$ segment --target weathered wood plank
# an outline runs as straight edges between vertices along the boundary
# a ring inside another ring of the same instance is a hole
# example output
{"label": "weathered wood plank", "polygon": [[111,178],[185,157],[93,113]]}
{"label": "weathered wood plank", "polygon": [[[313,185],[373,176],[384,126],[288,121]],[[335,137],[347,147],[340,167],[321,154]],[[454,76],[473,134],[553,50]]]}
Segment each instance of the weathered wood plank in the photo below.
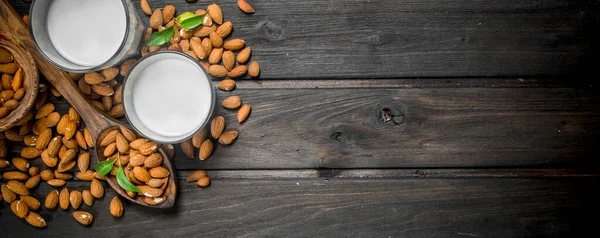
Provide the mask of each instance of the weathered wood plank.
{"label": "weathered wood plank", "polygon": [[[572,88],[500,88],[496,89],[480,88],[371,88],[337,88],[319,89],[289,88],[262,88],[255,84],[241,83],[238,89],[230,93],[218,92],[219,102],[230,95],[239,95],[245,103],[250,103],[254,108],[247,122],[240,125],[236,119],[236,111],[226,110],[218,106],[217,114],[226,116],[226,129],[239,130],[240,136],[232,146],[218,146],[210,159],[204,161],[185,159],[179,149],[176,157],[176,168],[181,169],[265,169],[288,168],[350,168],[453,167],[534,167],[557,168],[589,168],[600,163],[595,159],[600,156],[596,148],[600,140],[600,99],[595,91]],[[381,120],[385,107],[393,114],[403,114],[388,122]],[[67,111],[68,105],[59,103],[58,110]],[[252,84],[248,89],[243,86]]]}
{"label": "weathered wood plank", "polygon": [[[108,189],[104,198],[96,201],[92,208],[83,206],[82,210],[92,211],[96,219],[90,228],[76,224],[71,215],[72,209],[52,211],[43,209],[39,212],[48,222],[48,228],[40,230],[31,227],[11,213],[6,204],[0,205],[0,232],[3,237],[75,236],[130,237],[186,237],[195,236],[224,237],[238,236],[259,237],[270,236],[335,237],[342,236],[365,237],[459,237],[463,236],[492,237],[570,237],[591,233],[595,227],[588,217],[598,212],[598,196],[588,192],[598,189],[597,179],[366,179],[265,179],[214,179],[211,187],[204,189],[180,181],[180,197],[174,210],[166,211],[154,210],[126,203],[124,218],[113,218],[108,211],[109,201],[116,194]],[[85,189],[88,183],[71,183],[67,185],[72,189]],[[34,195],[45,194],[49,191],[48,185],[42,185]]]}
{"label": "weathered wood plank", "polygon": [[[251,2],[257,13],[250,15],[243,14],[236,6],[236,1],[216,1],[221,5],[226,19],[234,23],[233,37],[243,37],[253,48],[253,58],[262,64],[262,79],[333,78],[387,78],[410,77],[547,75],[561,75],[592,72],[598,52],[600,22],[599,18],[600,6],[597,1],[589,0],[577,1],[563,0],[526,1],[516,0],[493,1],[395,0],[368,1],[342,0],[315,0],[293,1],[268,0]],[[192,4],[182,1],[150,0],[151,7],[163,7],[166,3],[175,5],[180,12],[204,8],[209,3],[202,1]],[[20,13],[26,14],[29,6],[20,0],[10,1]],[[139,10],[141,18],[146,22],[148,18]]]}

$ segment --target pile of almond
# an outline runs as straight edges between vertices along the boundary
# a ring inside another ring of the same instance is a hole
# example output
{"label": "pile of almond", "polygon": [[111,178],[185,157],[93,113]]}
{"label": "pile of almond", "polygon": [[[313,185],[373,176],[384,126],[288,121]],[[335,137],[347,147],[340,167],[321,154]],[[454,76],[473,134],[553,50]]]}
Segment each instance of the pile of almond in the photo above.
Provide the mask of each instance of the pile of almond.
{"label": "pile of almond", "polygon": [[127,179],[138,187],[140,191],[138,194],[127,191],[128,196],[132,198],[139,197],[146,203],[150,205],[156,205],[160,204],[166,200],[166,195],[165,190],[169,182],[169,171],[164,163],[164,157],[158,152],[159,144],[140,137],[132,131],[123,127],[113,129],[107,133],[105,137],[100,139],[100,143],[103,154],[106,159],[116,161],[110,173],[112,176],[116,176],[117,169],[120,164],[123,168]]}
{"label": "pile of almond", "polygon": [[0,119],[4,118],[7,116],[18,107],[26,92],[26,85],[24,85],[24,80],[22,70],[17,62],[14,62],[14,57],[6,50],[0,47],[0,74],[2,74],[0,88]]}

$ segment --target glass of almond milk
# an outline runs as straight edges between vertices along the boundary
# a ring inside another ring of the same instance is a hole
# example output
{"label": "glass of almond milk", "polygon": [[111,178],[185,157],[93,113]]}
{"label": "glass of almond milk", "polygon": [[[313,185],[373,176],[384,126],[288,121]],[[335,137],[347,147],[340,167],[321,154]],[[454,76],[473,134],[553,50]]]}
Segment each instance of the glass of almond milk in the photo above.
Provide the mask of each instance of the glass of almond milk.
{"label": "glass of almond milk", "polygon": [[182,142],[190,138],[196,133],[206,126],[213,113],[215,102],[215,92],[213,84],[203,67],[191,57],[178,51],[165,50],[152,53],[139,60],[131,69],[124,83],[122,97],[124,111],[127,119],[134,129],[147,138],[153,141],[170,144]]}
{"label": "glass of almond milk", "polygon": [[125,59],[138,53],[144,28],[130,0],[37,0],[32,3],[30,14],[30,27],[37,48],[46,59],[65,71],[76,72],[84,72],[95,71],[116,65]]}

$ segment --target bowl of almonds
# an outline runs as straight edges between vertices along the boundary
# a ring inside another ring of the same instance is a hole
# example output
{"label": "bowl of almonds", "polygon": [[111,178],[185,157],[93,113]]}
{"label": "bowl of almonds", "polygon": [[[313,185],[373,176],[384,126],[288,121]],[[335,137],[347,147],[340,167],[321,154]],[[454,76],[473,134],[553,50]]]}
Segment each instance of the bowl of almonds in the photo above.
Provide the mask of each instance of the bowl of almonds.
{"label": "bowl of almonds", "polygon": [[30,119],[33,115],[30,111],[34,105],[38,90],[38,73],[36,65],[31,55],[24,44],[7,32],[0,32],[0,72],[1,76],[0,91],[0,131],[4,131]]}

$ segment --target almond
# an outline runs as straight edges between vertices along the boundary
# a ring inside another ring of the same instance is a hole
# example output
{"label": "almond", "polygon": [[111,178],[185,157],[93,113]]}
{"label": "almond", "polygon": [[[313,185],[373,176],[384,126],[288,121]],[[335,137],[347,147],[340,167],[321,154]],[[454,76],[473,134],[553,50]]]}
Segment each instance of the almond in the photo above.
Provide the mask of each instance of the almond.
{"label": "almond", "polygon": [[41,151],[39,150],[35,147],[24,147],[21,151],[20,153],[21,157],[25,158],[26,159],[33,159],[41,155]]}
{"label": "almond", "polygon": [[65,180],[55,179],[50,179],[52,180],[48,180],[47,182],[50,186],[57,187],[61,187],[65,185],[66,184]]}
{"label": "almond", "polygon": [[188,174],[187,179],[186,177],[187,182],[194,182],[200,179],[200,178],[205,177],[207,176],[205,171],[203,170],[195,170],[197,171],[193,171]]}
{"label": "almond", "polygon": [[83,152],[85,153],[81,153],[78,157],[77,162],[78,167],[81,172],[85,172],[88,170],[90,162],[90,153],[88,152]]}
{"label": "almond", "polygon": [[235,78],[241,77],[247,73],[247,67],[244,65],[239,65],[235,67],[229,72],[228,77]]}
{"label": "almond", "polygon": [[206,176],[207,177],[203,177],[199,179],[198,178],[197,185],[201,187],[205,187],[209,186],[211,181],[210,182],[210,177]]}
{"label": "almond", "polygon": [[187,158],[192,159],[194,158],[195,151],[195,147],[193,145],[191,140],[186,140],[180,144],[181,146],[181,148],[184,154]]}
{"label": "almond", "polygon": [[216,33],[222,38],[224,38],[228,36],[232,31],[232,23],[228,21],[227,21],[217,28]]}
{"label": "almond", "polygon": [[27,180],[25,184],[26,188],[31,189],[32,189],[38,185],[41,179],[41,176],[39,175],[34,175]]}
{"label": "almond", "polygon": [[89,72],[84,74],[84,80],[87,84],[91,85],[98,84],[104,81],[105,81],[105,79],[100,73],[94,72]]}
{"label": "almond", "polygon": [[89,148],[93,148],[94,146],[94,140],[88,128],[85,128],[84,131],[84,136],[86,143]]}
{"label": "almond", "polygon": [[29,209],[27,205],[23,202],[20,200],[15,200],[17,201],[13,201],[10,205],[11,209],[16,216],[20,218],[25,218],[25,216],[29,213]]}
{"label": "almond", "polygon": [[145,14],[149,16],[152,15],[152,11],[149,5],[147,0],[141,0],[140,5],[142,10]]}
{"label": "almond", "polygon": [[140,191],[138,194],[144,196],[153,198],[158,197],[163,193],[163,191],[157,188],[153,188],[149,186],[138,186],[138,187]]}
{"label": "almond", "polygon": [[240,123],[246,120],[249,115],[251,111],[251,106],[249,104],[245,104],[239,109],[237,117],[238,118],[238,122],[240,122]]}
{"label": "almond", "polygon": [[101,72],[102,77],[103,75],[104,81],[108,81],[114,79],[119,73],[119,69],[115,67],[112,67],[104,69]]}
{"label": "almond", "polygon": [[70,170],[75,167],[76,163],[77,162],[73,160],[69,160],[71,161],[59,162],[59,164],[56,171],[59,172],[66,172]]}
{"label": "almond", "polygon": [[24,140],[23,140],[25,145],[28,146],[36,146],[37,142],[37,137],[38,136],[32,134],[24,136]]}
{"label": "almond", "polygon": [[47,169],[42,171],[41,170],[40,175],[41,179],[45,181],[49,181],[53,179],[54,179],[54,173],[50,170]]}
{"label": "almond", "polygon": [[134,149],[135,150],[139,150],[141,146],[148,142],[148,140],[144,138],[140,138],[135,140],[130,143],[130,148]]}
{"label": "almond", "polygon": [[50,113],[54,112],[55,107],[54,106],[52,103],[48,103],[41,106],[38,110],[36,114],[35,119],[38,119],[47,117]]}
{"label": "almond", "polygon": [[[101,100],[105,110],[108,111],[110,111],[111,110],[113,105],[112,98],[113,97],[105,97],[103,96]],[[113,95],[114,97],[114,94]]]}
{"label": "almond", "polygon": [[157,188],[162,186],[164,182],[163,179],[152,179],[150,180],[149,180],[147,184],[151,187],[156,188]]}
{"label": "almond", "polygon": [[4,131],[4,135],[8,140],[16,142],[23,141],[23,136],[20,136],[19,133],[12,129]]}
{"label": "almond", "polygon": [[82,195],[83,202],[88,206],[90,207],[93,206],[94,200],[94,198],[89,190],[83,190]]}
{"label": "almond", "polygon": [[245,45],[245,41],[241,39],[237,38],[233,39],[231,39],[224,43],[223,47],[228,50],[235,51],[242,49]]}
{"label": "almond", "polygon": [[[168,170],[163,167],[156,167],[152,168],[148,171],[149,175],[153,178],[164,178],[168,177],[170,173]],[[146,180],[145,182],[147,182]],[[137,179],[137,176],[136,177]]]}
{"label": "almond", "polygon": [[20,200],[22,201],[28,206],[29,210],[35,210],[39,209],[40,205],[40,202],[35,198],[31,196],[20,196]]}
{"label": "almond", "polygon": [[16,157],[12,159],[12,161],[13,165],[19,170],[25,172],[27,172],[29,169],[30,165],[28,161],[22,158]]}
{"label": "almond", "polygon": [[115,142],[114,142],[110,144],[104,149],[103,154],[106,157],[108,157],[112,155],[117,151],[116,144]]}
{"label": "almond", "polygon": [[46,226],[46,223],[44,219],[38,214],[34,212],[30,211],[28,215],[24,218],[27,222],[29,224],[33,226],[38,228],[42,228]]}
{"label": "almond", "polygon": [[78,190],[74,190],[70,192],[69,199],[72,208],[73,207],[74,209],[78,209],[80,206],[82,202],[82,196],[81,192],[77,191]]}
{"label": "almond", "polygon": [[72,149],[68,149],[63,155],[64,156],[60,157],[61,161],[60,163],[67,163],[73,161],[74,161],[75,157],[76,157],[77,153],[76,151]]}
{"label": "almond", "polygon": [[61,140],[63,141],[63,145],[68,149],[78,150],[79,148],[77,143],[75,139],[75,138],[68,139],[64,138]]}
{"label": "almond", "polygon": [[236,131],[226,131],[228,132],[224,132],[219,138],[218,141],[220,144],[227,145],[231,144],[238,136],[239,133]]}
{"label": "almond", "polygon": [[206,129],[202,129],[202,130],[198,132],[193,136],[192,141],[193,146],[197,148],[200,148],[200,146],[205,139],[206,139],[207,135],[207,131]]}
{"label": "almond", "polygon": [[194,51],[188,50],[189,51],[184,51],[182,52],[188,55],[194,59],[197,60],[199,60],[198,56],[196,55]]}
{"label": "almond", "polygon": [[127,76],[131,68],[137,61],[138,60],[133,59],[129,59],[121,64],[120,68],[119,72],[120,71],[121,76]]}
{"label": "almond", "polygon": [[105,176],[102,176],[95,172],[94,174],[94,178],[100,180],[106,180]]}
{"label": "almond", "polygon": [[166,200],[167,199],[163,196],[164,197],[157,197],[153,198],[149,197],[144,197],[143,201],[147,204],[150,205],[156,205],[160,204]]}
{"label": "almond", "polygon": [[221,81],[220,81],[218,85],[217,86],[220,90],[225,91],[232,91],[235,87],[236,85],[234,80],[229,79],[225,79]]}
{"label": "almond", "polygon": [[158,166],[162,164],[163,162],[163,158],[160,153],[153,153],[146,158],[144,162],[144,167],[149,168],[153,168]]}
{"label": "almond", "polygon": [[209,4],[207,8],[207,12],[208,14],[214,22],[218,24],[222,24],[223,22],[223,16],[221,8],[216,4]]}
{"label": "almond", "polygon": [[111,214],[115,217],[121,217],[123,214],[123,205],[120,199],[116,196],[111,200],[111,201],[109,209]]}
{"label": "almond", "polygon": [[1,193],[2,197],[6,203],[11,203],[15,200],[17,195],[4,184],[2,184],[0,188]]}
{"label": "almond", "polygon": [[140,146],[139,150],[141,154],[148,156],[148,155],[152,154],[157,151],[159,146],[157,143],[153,142],[148,142]]}
{"label": "almond", "polygon": [[250,4],[249,4],[244,0],[238,0],[238,5],[239,9],[246,13],[250,14],[255,12],[255,11]]}
{"label": "almond", "polygon": [[248,72],[251,77],[255,78],[259,76],[260,72],[260,66],[258,62],[254,61],[253,60],[249,67]]}
{"label": "almond", "polygon": [[[217,30],[216,26],[212,25],[214,26],[201,26],[197,28],[196,29],[193,33],[193,36],[198,37],[204,37],[209,36],[210,32],[215,31]],[[190,42],[191,44],[191,41]]]}
{"label": "almond", "polygon": [[190,50],[189,45],[189,40],[187,39],[182,39],[184,40],[180,40],[178,44],[179,44],[182,51],[182,52],[186,52]]}
{"label": "almond", "polygon": [[199,59],[204,59],[207,57],[208,53],[208,52],[205,51],[200,41],[191,40],[190,43],[190,47],[193,52],[194,50],[194,52]]}
{"label": "almond", "polygon": [[75,140],[78,146],[83,149],[86,150],[88,148],[85,139],[84,135],[82,131],[77,131],[75,135]]}
{"label": "almond", "polygon": [[218,64],[221,60],[221,59],[223,52],[223,48],[216,48],[212,50],[209,56],[208,61],[211,64]]}
{"label": "almond", "polygon": [[117,133],[116,138],[116,146],[119,152],[121,153],[125,153],[129,151],[129,142],[121,133]]}
{"label": "almond", "polygon": [[163,18],[162,13],[160,9],[155,9],[151,15],[150,18],[149,23],[151,28],[157,30],[163,23]]}
{"label": "almond", "polygon": [[132,131],[129,129],[122,126],[120,127],[120,131],[125,138],[126,138],[128,142],[132,142],[132,141],[136,140],[136,134]]}
{"label": "almond", "polygon": [[64,135],[66,126],[70,122],[68,114],[64,114],[60,119],[57,125],[56,126],[56,130],[58,134],[63,135]]}
{"label": "almond", "polygon": [[251,53],[251,47],[247,47],[238,53],[237,60],[238,63],[243,64],[247,62],[250,57]]}
{"label": "almond", "polygon": [[24,181],[28,179],[29,177],[28,175],[22,172],[18,171],[6,171],[8,172],[4,172],[3,177],[7,180],[15,180]]}
{"label": "almond", "polygon": [[59,113],[57,112],[53,112],[47,115],[45,122],[44,120],[44,126],[47,127],[53,127],[57,125],[61,117]]}
{"label": "almond", "polygon": [[235,64],[235,56],[233,52],[231,51],[225,51],[222,56],[223,64],[226,69],[230,71],[234,68]]}
{"label": "almond", "polygon": [[84,172],[77,172],[76,175],[77,179],[85,181],[91,181],[94,177],[94,173],[96,173],[92,170],[89,170],[89,169]]}
{"label": "almond", "polygon": [[211,31],[213,32],[210,32],[209,36],[211,43],[214,48],[221,48],[223,45],[223,40],[215,31]]}
{"label": "almond", "polygon": [[19,195],[25,196],[29,195],[29,191],[25,185],[25,184],[15,180],[10,180],[12,181],[8,181],[6,185],[10,190]]}
{"label": "almond", "polygon": [[100,146],[107,146],[112,143],[116,142],[116,138],[118,131],[119,130],[111,130],[111,131],[107,133],[105,137],[101,140]]}
{"label": "almond", "polygon": [[33,166],[29,168],[28,172],[30,176],[34,176],[39,174],[40,171],[38,167],[34,166]]}
{"label": "almond", "polygon": [[92,91],[100,95],[105,96],[112,96],[114,93],[114,91],[112,87],[105,83],[101,83],[92,85],[91,86]]}
{"label": "almond", "polygon": [[233,109],[238,108],[241,104],[241,98],[238,96],[231,96],[227,98],[222,102],[222,106],[229,109]]}
{"label": "almond", "polygon": [[70,203],[69,199],[70,199],[69,191],[66,187],[62,189],[59,195],[59,207],[64,210],[68,209]]}
{"label": "almond", "polygon": [[90,225],[93,221],[93,216],[91,213],[83,211],[76,211],[72,213],[72,215],[77,222],[83,225]]}
{"label": "almond", "polygon": [[175,10],[176,10],[175,6],[171,5],[166,5],[163,10],[162,12],[163,24],[167,24],[168,22],[172,20],[175,14]]}
{"label": "almond", "polygon": [[225,121],[224,117],[220,116],[217,116],[213,118],[211,122],[211,133],[212,137],[216,139],[220,136],[223,131],[225,127]]}
{"label": "almond", "polygon": [[51,157],[56,157],[59,151],[62,146],[62,138],[61,136],[57,136],[53,138],[52,139],[48,145],[47,147],[48,155]]}
{"label": "almond", "polygon": [[137,166],[133,168],[133,171],[135,178],[142,182],[146,183],[151,179],[150,176],[149,172],[143,168],[138,166]]}
{"label": "almond", "polygon": [[201,44],[201,45],[205,51],[205,52],[209,53],[207,52],[212,52],[213,48],[213,46],[211,42],[210,38],[207,37],[207,38],[202,39]]}
{"label": "almond", "polygon": [[54,157],[51,157],[48,152],[48,148],[41,153],[41,157],[44,164],[49,167],[55,167],[58,163],[58,158]]}
{"label": "almond", "polygon": [[6,168],[10,166],[10,162],[4,159],[0,159],[0,169]]}
{"label": "almond", "polygon": [[205,26],[213,26],[213,22],[211,17],[209,16],[211,15],[205,15],[205,17],[204,17],[202,25]]}
{"label": "almond", "polygon": [[102,185],[99,180],[95,179],[93,179],[91,183],[90,190],[90,191],[95,198],[99,198],[103,197],[104,193],[104,189]]}
{"label": "almond", "polygon": [[214,146],[211,140],[210,139],[206,139],[201,145],[199,151],[199,156],[200,160],[205,160],[208,158],[209,158],[213,151],[214,147]]}
{"label": "almond", "polygon": [[146,161],[146,156],[145,156],[140,153],[133,153],[129,155],[131,156],[130,159],[129,164],[132,166],[140,166],[144,165],[145,159]]}
{"label": "almond", "polygon": [[54,173],[54,178],[66,181],[66,180],[70,180],[73,176],[69,173],[62,173],[55,170]]}
{"label": "almond", "polygon": [[92,93],[91,88],[91,86],[83,80],[79,80],[78,82],[78,86],[82,93],[86,95],[90,95]]}
{"label": "almond", "polygon": [[209,74],[215,77],[225,77],[227,76],[229,72],[228,71],[224,66],[218,65],[211,65],[209,68]]}

